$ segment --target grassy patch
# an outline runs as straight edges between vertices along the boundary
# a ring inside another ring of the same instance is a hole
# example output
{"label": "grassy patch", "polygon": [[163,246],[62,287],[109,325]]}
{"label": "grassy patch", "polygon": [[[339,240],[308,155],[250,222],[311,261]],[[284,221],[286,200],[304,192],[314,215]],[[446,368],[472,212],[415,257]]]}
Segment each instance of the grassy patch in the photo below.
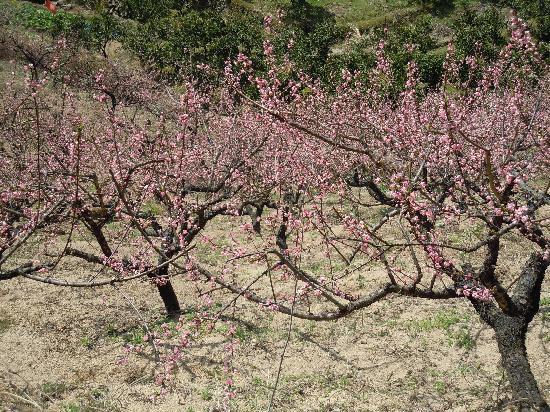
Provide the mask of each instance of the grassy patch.
{"label": "grassy patch", "polygon": [[433,385],[436,392],[442,395],[443,394],[445,394],[447,390],[447,386],[445,382],[441,380],[436,380]]}
{"label": "grassy patch", "polygon": [[461,329],[455,332],[451,332],[449,335],[449,344],[452,346],[456,346],[463,349],[467,350],[471,350],[475,345],[475,341],[468,329],[466,327],[462,327]]}
{"label": "grassy patch", "polygon": [[152,201],[147,201],[143,206],[143,211],[150,214],[154,216],[160,216],[164,210],[162,205],[160,203]]}
{"label": "grassy patch", "polygon": [[352,21],[349,23],[356,25],[359,30],[362,31],[372,28],[377,27],[382,27],[389,24],[397,24],[418,14],[422,12],[419,7],[405,7],[400,9],[396,9],[385,13],[366,18],[361,20]]}
{"label": "grassy patch", "polygon": [[109,324],[107,327],[106,332],[107,337],[112,341],[115,342],[119,341],[120,337],[121,339],[122,332],[121,334],[113,324]]}
{"label": "grassy patch", "polygon": [[205,388],[201,390],[200,393],[201,398],[205,401],[209,401],[213,399],[213,393],[211,389],[209,388]]}
{"label": "grassy patch", "polygon": [[[219,247],[214,247],[208,243],[202,242],[197,242],[194,252],[197,257],[200,261],[214,266],[225,261],[226,259],[222,254]],[[219,246],[229,245],[224,239],[217,239],[216,244]]]}
{"label": "grassy patch", "polygon": [[441,311],[435,314],[434,316],[427,319],[413,320],[407,322],[408,329],[414,332],[418,332],[431,331],[439,329],[448,331],[452,326],[464,321],[469,321],[469,316],[460,314],[453,310],[449,311]]}
{"label": "grassy patch", "polygon": [[412,320],[405,323],[406,328],[415,336],[421,333],[429,332],[439,330],[446,332],[448,345],[461,348],[465,350],[471,350],[475,345],[475,341],[471,334],[467,324],[470,319],[469,315],[460,313],[454,310],[438,311],[434,316],[426,319]]}
{"label": "grassy patch", "polygon": [[144,340],[145,332],[141,329],[136,328],[136,329],[126,333],[122,335],[123,341],[130,344],[136,345],[140,345],[144,343],[145,342]]}
{"label": "grassy patch", "polygon": [[319,5],[327,8],[343,21],[349,23],[353,23],[389,13],[396,10],[406,8],[409,4],[408,0],[365,0],[361,1],[353,0],[310,0],[311,5]]}
{"label": "grassy patch", "polygon": [[41,386],[40,391],[42,392],[41,396],[43,399],[45,401],[57,399],[61,399],[63,395],[70,389],[66,383],[62,382],[44,382]]}
{"label": "grassy patch", "polygon": [[[145,332],[142,325],[135,325],[128,328],[120,329],[112,324],[108,324],[105,333],[106,337],[113,342],[117,342],[121,341],[126,344],[140,345],[144,343]],[[150,332],[163,333],[167,330],[172,333],[176,332],[177,321],[171,318],[165,317],[161,317],[147,325]],[[192,315],[189,319],[193,319]]]}
{"label": "grassy patch", "polygon": [[93,349],[94,345],[94,343],[91,337],[87,336],[85,336],[80,339],[80,341],[81,345],[85,348],[90,350]]}

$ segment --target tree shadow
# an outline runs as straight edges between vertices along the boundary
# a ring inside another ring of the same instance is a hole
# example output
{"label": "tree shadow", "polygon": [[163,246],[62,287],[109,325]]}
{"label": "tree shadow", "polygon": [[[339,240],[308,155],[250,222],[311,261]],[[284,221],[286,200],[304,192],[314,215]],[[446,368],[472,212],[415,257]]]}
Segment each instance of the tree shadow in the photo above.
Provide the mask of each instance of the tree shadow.
{"label": "tree shadow", "polygon": [[343,356],[337,351],[332,348],[325,346],[313,339],[311,335],[300,331],[294,332],[303,340],[314,345],[329,355],[332,360],[342,363],[344,363],[355,370],[360,371],[364,371],[378,368],[382,366],[386,366],[398,362],[399,360],[397,357],[392,360],[369,366],[365,367],[358,366],[356,363]]}
{"label": "tree shadow", "polygon": [[451,15],[455,11],[456,7],[454,0],[425,0],[421,3],[423,3],[427,10],[433,15],[440,17],[447,17]]}

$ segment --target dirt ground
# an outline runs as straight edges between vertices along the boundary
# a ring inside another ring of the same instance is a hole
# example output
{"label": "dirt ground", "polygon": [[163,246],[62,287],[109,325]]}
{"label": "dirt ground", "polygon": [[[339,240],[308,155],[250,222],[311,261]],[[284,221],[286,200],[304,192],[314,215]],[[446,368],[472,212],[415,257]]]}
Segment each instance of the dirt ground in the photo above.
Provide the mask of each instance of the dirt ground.
{"label": "dirt ground", "polygon": [[[142,324],[130,302],[139,310],[141,316],[150,324],[162,318],[162,304],[154,286],[137,282],[121,286],[118,290],[108,287],[93,290],[61,288],[21,279],[1,283],[0,291],[0,404],[5,411],[59,410],[64,411],[214,411],[222,408],[224,393],[223,357],[224,333],[216,331],[189,349],[179,370],[171,392],[153,402],[150,397],[160,390],[153,380],[154,360],[149,356],[132,355],[127,365],[118,365],[117,360],[124,354],[123,345],[131,341]],[[274,403],[274,411],[463,411],[500,410],[509,393],[492,331],[480,322],[472,308],[463,300],[436,302],[395,297],[339,321],[322,323],[295,319]],[[255,411],[267,409],[281,354],[287,337],[289,317],[261,310],[250,303],[238,301],[233,317],[239,342],[235,356],[237,397],[230,402],[234,411]],[[528,350],[534,373],[546,397],[550,399],[550,332],[548,328],[550,318],[549,281],[545,282],[543,295],[545,304],[532,323],[528,336]],[[174,285],[183,307],[194,308],[201,303],[185,298],[193,295],[187,280],[175,278]]]}

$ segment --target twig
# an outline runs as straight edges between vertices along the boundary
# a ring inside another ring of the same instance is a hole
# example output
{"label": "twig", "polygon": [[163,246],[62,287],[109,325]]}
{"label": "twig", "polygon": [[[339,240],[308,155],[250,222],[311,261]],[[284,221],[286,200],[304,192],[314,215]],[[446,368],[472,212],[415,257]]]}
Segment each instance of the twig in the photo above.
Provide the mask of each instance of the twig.
{"label": "twig", "polygon": [[39,404],[34,401],[15,394],[10,392],[0,392],[0,395],[7,395],[17,399],[18,400],[31,405],[38,409],[43,410],[43,409]]}
{"label": "twig", "polygon": [[160,363],[160,356],[157,348],[155,342],[155,337],[151,334],[146,321],[141,314],[139,310],[133,303],[129,296],[127,296],[124,292],[119,289],[117,285],[113,284],[113,288],[120,294],[121,294],[130,306],[135,312],[142,323],[142,327],[148,338],[148,343],[149,341],[151,345],[155,356],[155,361],[157,365]]}
{"label": "twig", "polygon": [[277,374],[274,386],[271,395],[270,402],[268,408],[268,412],[271,412],[276,392],[280,378],[280,375],[282,370],[282,366],[285,354],[290,341],[293,323],[294,315],[293,317],[294,311],[294,307],[296,302],[297,294],[297,289],[298,279],[296,278],[295,280],[293,300],[291,310],[288,330],[286,339],[284,347],[282,352],[280,358]]}
{"label": "twig", "polygon": [[[236,295],[230,302],[217,312],[213,319],[217,319],[223,312],[238,300],[238,298],[248,291],[252,286],[266,274],[268,273],[276,267],[279,265],[277,264],[276,264],[261,273],[252,281],[244,288],[238,293]],[[220,286],[221,289],[224,286]]]}

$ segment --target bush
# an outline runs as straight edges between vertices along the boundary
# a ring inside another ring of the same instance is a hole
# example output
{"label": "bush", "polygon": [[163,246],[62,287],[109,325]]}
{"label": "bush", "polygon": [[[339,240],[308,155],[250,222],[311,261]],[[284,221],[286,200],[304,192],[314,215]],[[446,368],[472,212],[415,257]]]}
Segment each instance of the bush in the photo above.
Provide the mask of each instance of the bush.
{"label": "bush", "polygon": [[[171,9],[181,8],[184,3],[182,0],[117,0],[112,2],[111,11],[120,17],[144,22],[164,17],[170,13]],[[105,2],[98,3],[103,7],[105,7]]]}
{"label": "bush", "polygon": [[[433,25],[431,16],[423,15],[411,22],[400,25],[389,30],[378,28],[374,29],[359,42],[354,45],[345,56],[337,58],[347,69],[358,70],[366,74],[375,66],[375,55],[378,39],[384,38],[386,55],[392,63],[392,71],[395,77],[394,92],[401,90],[405,82],[408,62],[413,60],[418,64],[421,82],[433,86],[437,84],[441,76],[443,63],[445,55],[445,48],[439,48],[435,40],[432,36]],[[407,45],[411,47],[403,47]]]}
{"label": "bush", "polygon": [[459,56],[463,57],[474,54],[483,56],[491,60],[495,58],[499,50],[505,43],[506,24],[500,12],[494,7],[490,7],[484,10],[479,11],[471,7],[465,7],[459,14],[453,24],[455,35],[454,43]]}
{"label": "bush", "polygon": [[546,43],[550,42],[550,2],[542,0],[498,0],[494,2],[503,6],[507,6],[517,11],[521,17],[527,19],[530,28],[534,35],[542,42]]}
{"label": "bush", "polygon": [[[261,55],[262,45],[262,29],[260,20],[255,15],[240,13],[223,13],[213,10],[198,11],[194,10],[171,11],[168,16],[141,24],[136,24],[130,31],[126,40],[127,46],[156,71],[164,77],[173,78],[188,75],[202,78],[215,76],[222,71],[226,60],[235,57],[240,51],[256,59]],[[202,69],[202,65],[207,65],[212,69],[212,73],[207,73]]]}
{"label": "bush", "polygon": [[280,56],[287,55],[295,66],[296,70],[305,72],[314,77],[321,77],[327,81],[330,72],[327,68],[327,62],[330,58],[333,47],[344,39],[346,30],[337,25],[335,16],[322,7],[312,5],[303,0],[292,0],[290,4],[282,9],[283,16],[280,24],[274,27],[275,32],[272,39],[275,49],[275,53]]}
{"label": "bush", "polygon": [[112,40],[122,40],[124,33],[124,28],[117,18],[108,13],[105,9],[89,16],[78,14],[69,13],[62,10],[55,14],[55,15],[42,8],[37,8],[31,5],[26,4],[19,7],[15,10],[14,17],[15,21],[25,27],[50,34],[54,37],[68,37],[84,46],[94,50],[101,50],[105,55],[105,48],[108,42]]}

